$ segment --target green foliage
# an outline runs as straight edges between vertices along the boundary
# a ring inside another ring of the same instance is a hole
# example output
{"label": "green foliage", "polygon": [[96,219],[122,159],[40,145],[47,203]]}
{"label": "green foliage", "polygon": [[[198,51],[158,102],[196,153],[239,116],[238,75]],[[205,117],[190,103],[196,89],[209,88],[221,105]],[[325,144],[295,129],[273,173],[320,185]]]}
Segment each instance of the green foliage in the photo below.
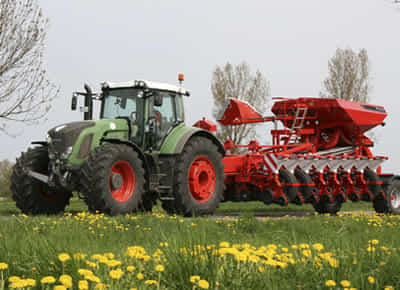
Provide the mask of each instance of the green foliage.
{"label": "green foliage", "polygon": [[6,160],[2,160],[4,161],[0,161],[0,197],[11,197],[10,183],[10,179],[11,177],[13,164],[10,161]]}

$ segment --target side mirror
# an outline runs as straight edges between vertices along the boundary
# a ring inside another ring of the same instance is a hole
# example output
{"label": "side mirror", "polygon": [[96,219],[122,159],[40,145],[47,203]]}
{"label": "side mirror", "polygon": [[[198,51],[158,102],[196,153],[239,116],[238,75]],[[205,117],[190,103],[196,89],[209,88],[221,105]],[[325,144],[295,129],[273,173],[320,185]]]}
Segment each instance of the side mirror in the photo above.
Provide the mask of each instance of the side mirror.
{"label": "side mirror", "polygon": [[158,107],[162,106],[163,102],[163,100],[162,95],[158,93],[154,93],[153,96],[154,96],[153,105],[157,107]]}
{"label": "side mirror", "polygon": [[76,110],[77,106],[77,95],[74,93],[72,97],[71,106],[71,110],[74,111]]}

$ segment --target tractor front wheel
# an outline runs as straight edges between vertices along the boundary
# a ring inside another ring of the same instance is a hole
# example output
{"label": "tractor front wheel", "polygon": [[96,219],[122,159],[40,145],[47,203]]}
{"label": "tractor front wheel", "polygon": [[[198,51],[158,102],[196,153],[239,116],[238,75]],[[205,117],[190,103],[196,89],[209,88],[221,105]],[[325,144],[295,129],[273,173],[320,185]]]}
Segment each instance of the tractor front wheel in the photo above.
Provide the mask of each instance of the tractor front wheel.
{"label": "tractor front wheel", "polygon": [[88,159],[83,166],[81,172],[81,190],[84,196],[85,201],[91,211],[97,211],[106,213],[111,215],[131,213],[138,210],[142,207],[143,197],[145,191],[144,187],[145,179],[144,174],[145,172],[141,160],[133,149],[126,145],[116,144],[105,144],[98,147],[90,154]]}
{"label": "tractor front wheel", "polygon": [[37,180],[28,175],[29,170],[43,174],[48,176],[48,164],[49,166],[48,150],[47,146],[42,146],[29,149],[18,158],[12,172],[11,181],[11,185],[12,197],[19,209],[26,214],[55,214],[64,211],[65,207],[69,204],[69,200],[72,195],[71,191],[61,190],[57,190],[49,187],[48,185]]}
{"label": "tractor front wheel", "polygon": [[182,214],[186,216],[208,214],[212,214],[219,205],[223,195],[224,187],[224,166],[222,162],[222,154],[218,151],[218,147],[214,143],[208,139],[203,137],[195,137],[186,144],[183,151],[177,159],[174,186],[175,199],[172,201],[167,201],[162,207],[169,212]]}

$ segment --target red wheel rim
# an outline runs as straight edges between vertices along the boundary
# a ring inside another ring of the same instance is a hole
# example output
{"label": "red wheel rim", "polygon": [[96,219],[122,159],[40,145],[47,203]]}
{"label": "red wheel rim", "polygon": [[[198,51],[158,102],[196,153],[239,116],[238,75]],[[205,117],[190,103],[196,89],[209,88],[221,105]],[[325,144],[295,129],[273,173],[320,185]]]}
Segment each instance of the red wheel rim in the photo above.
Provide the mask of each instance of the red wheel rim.
{"label": "red wheel rim", "polygon": [[207,157],[200,156],[195,159],[190,166],[188,179],[189,183],[189,187],[192,197],[198,202],[203,203],[208,201],[212,196],[214,192],[215,187],[215,183],[216,177],[214,167],[211,162]]}
{"label": "red wheel rim", "polygon": [[[119,202],[125,202],[130,199],[133,193],[135,185],[135,177],[134,172],[132,168],[128,162],[120,160],[120,161],[115,162],[111,169],[109,177],[109,188],[113,198]],[[121,186],[117,186],[112,182],[113,175],[117,175],[121,180]]]}

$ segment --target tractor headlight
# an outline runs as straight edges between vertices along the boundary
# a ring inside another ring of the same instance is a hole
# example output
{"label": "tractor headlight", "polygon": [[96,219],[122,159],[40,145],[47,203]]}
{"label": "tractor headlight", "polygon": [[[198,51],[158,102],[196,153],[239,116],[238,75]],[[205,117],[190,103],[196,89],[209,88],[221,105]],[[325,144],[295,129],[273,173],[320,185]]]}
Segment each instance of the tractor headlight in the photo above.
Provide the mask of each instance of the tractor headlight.
{"label": "tractor headlight", "polygon": [[71,146],[66,148],[68,149],[63,153],[62,152],[61,157],[62,159],[66,159],[71,155],[73,148],[73,147]]}

